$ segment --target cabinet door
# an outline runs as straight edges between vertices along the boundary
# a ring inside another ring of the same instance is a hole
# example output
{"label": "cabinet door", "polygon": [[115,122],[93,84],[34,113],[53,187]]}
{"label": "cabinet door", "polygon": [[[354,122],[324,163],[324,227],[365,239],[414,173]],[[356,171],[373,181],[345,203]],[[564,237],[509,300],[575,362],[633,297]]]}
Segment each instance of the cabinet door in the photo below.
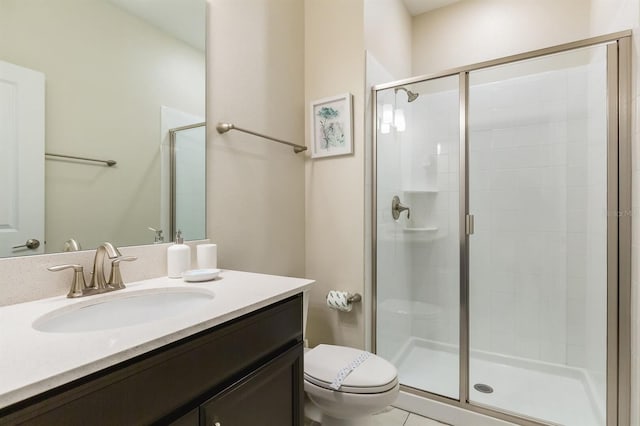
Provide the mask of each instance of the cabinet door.
{"label": "cabinet door", "polygon": [[196,408],[172,422],[168,426],[199,426],[199,410],[200,409]]}
{"label": "cabinet door", "polygon": [[304,395],[303,386],[303,344],[299,344],[263,366],[226,389],[202,405],[200,410],[201,424],[208,426],[301,426],[303,422]]}

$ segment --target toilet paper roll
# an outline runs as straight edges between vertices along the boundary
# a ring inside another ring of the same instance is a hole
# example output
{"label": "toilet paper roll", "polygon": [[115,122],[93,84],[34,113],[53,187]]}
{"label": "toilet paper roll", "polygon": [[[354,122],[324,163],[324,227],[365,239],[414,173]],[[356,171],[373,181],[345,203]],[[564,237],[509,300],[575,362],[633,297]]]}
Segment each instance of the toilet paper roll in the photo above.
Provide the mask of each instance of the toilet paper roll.
{"label": "toilet paper roll", "polygon": [[326,300],[327,305],[331,308],[336,309],[340,311],[346,312],[350,312],[354,306],[348,301],[349,296],[348,292],[331,290],[328,294]]}
{"label": "toilet paper roll", "polygon": [[198,244],[197,247],[197,264],[199,269],[217,269],[217,244]]}

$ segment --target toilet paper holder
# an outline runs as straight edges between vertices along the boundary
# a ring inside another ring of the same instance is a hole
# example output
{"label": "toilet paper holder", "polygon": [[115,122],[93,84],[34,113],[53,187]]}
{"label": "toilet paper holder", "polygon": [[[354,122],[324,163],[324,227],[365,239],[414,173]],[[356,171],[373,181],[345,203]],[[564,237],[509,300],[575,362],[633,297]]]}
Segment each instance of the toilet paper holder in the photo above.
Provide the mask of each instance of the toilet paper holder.
{"label": "toilet paper holder", "polygon": [[[348,294],[347,298],[347,302],[350,304],[354,303],[361,302],[362,298],[361,294],[357,293],[353,294],[349,293],[346,294]],[[327,293],[325,299],[328,299],[330,294],[331,293]]]}
{"label": "toilet paper holder", "polygon": [[345,312],[351,312],[354,303],[361,302],[362,296],[357,293],[353,294],[343,291],[332,290],[327,293],[326,299],[326,303],[330,308]]}
{"label": "toilet paper holder", "polygon": [[347,299],[348,303],[354,303],[361,302],[362,298],[362,296],[358,293],[354,293],[356,294],[350,295]]}

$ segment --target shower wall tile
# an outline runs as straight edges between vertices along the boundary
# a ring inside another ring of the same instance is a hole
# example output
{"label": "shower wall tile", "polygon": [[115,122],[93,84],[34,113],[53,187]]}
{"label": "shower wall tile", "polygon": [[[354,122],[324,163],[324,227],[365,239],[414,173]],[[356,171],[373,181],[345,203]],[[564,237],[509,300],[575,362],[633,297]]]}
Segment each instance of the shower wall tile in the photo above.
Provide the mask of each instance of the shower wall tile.
{"label": "shower wall tile", "polygon": [[574,345],[579,346],[584,348],[586,342],[586,338],[585,331],[583,326],[579,324],[569,324],[567,328],[567,343],[570,345]]}
{"label": "shower wall tile", "polygon": [[569,233],[567,237],[567,270],[568,276],[586,278],[587,252],[587,237],[585,233]]}
{"label": "shower wall tile", "polygon": [[[583,232],[587,229],[587,222],[588,218],[587,211],[585,208],[580,209],[576,208],[567,210],[567,230],[569,233],[576,232],[574,233]],[[573,204],[567,203],[571,206]]]}
{"label": "shower wall tile", "polygon": [[[412,312],[405,312],[404,317],[410,320],[409,336],[446,343],[458,344],[459,327],[459,254],[457,231],[459,201],[458,164],[458,120],[457,109],[458,101],[457,92],[433,93],[423,89],[420,102],[402,105],[407,119],[407,132],[392,135],[393,145],[399,151],[400,159],[399,167],[404,170],[399,175],[399,181],[394,183],[401,191],[400,196],[412,207],[411,220],[401,218],[399,222],[404,226],[421,227],[438,227],[436,232],[412,232],[400,231],[395,242],[404,248],[402,266],[406,274],[409,291],[406,300],[414,302]],[[417,190],[436,190],[436,193],[408,193],[406,189]],[[388,209],[386,199],[383,208]],[[389,154],[396,155],[392,149]]]}
{"label": "shower wall tile", "polygon": [[545,340],[555,343],[567,344],[567,327],[566,298],[565,300],[561,291],[554,295],[550,295],[540,306],[541,312],[540,324],[544,334]]}
{"label": "shower wall tile", "polygon": [[598,134],[603,130],[593,126],[588,116],[590,109],[584,105],[594,94],[584,89],[593,70],[583,67],[477,86],[472,85],[470,100],[470,212],[475,215],[476,234],[470,238],[471,260],[471,307],[487,302],[486,293],[491,299],[491,313],[472,308],[472,332],[481,333],[472,340],[472,349],[486,348],[508,355],[559,363],[575,361],[584,366],[586,361],[577,354],[585,351],[587,287],[586,279],[588,272],[598,275],[597,262],[590,270],[592,260],[598,260],[598,253],[587,252],[586,247],[594,242],[593,231],[601,222],[587,214],[602,192],[594,188],[602,179],[588,169],[597,161],[601,164],[600,147],[592,143],[591,132]]}
{"label": "shower wall tile", "polygon": [[[388,134],[378,134],[378,158],[385,161],[378,161],[377,203],[376,212],[378,220],[377,239],[378,258],[385,261],[378,263],[377,273],[378,293],[378,345],[377,349],[381,355],[393,359],[398,355],[398,351],[408,340],[411,330],[411,322],[407,315],[401,314],[402,308],[398,306],[398,301],[407,301],[412,299],[409,284],[409,278],[407,270],[407,250],[403,244],[399,244],[403,237],[403,223],[396,222],[392,219],[389,206],[393,195],[403,196],[401,147],[398,143],[398,138],[409,137],[405,135],[399,135],[392,132]],[[381,102],[390,103],[383,95]]]}
{"label": "shower wall tile", "polygon": [[437,156],[437,169],[438,173],[448,173],[449,171],[449,155],[443,154],[441,154]]}
{"label": "shower wall tile", "polygon": [[584,284],[584,280],[582,277],[572,276],[567,277],[568,295],[569,300],[575,300],[584,302],[586,291]]}
{"label": "shower wall tile", "polygon": [[528,274],[520,274],[519,280],[512,279],[517,285],[517,290],[518,299],[523,305],[527,304],[528,307],[533,307],[533,310],[539,314],[539,311],[535,308],[542,300],[542,296],[545,289],[540,283],[546,282],[546,274],[539,271],[534,272],[536,273]]}
{"label": "shower wall tile", "polygon": [[570,168],[573,167],[581,167],[585,168],[585,172],[588,164],[588,156],[589,152],[584,149],[584,144],[579,142],[571,142],[567,144],[567,164]]}
{"label": "shower wall tile", "polygon": [[[516,294],[517,290],[516,286],[518,282],[515,278],[517,273],[501,270],[495,270],[489,266],[487,269],[488,277],[492,291],[498,293],[503,293]],[[490,252],[487,251],[482,254],[487,257],[485,261],[482,257],[478,258],[478,263],[485,263],[486,265],[490,265],[490,258],[491,260]]]}
{"label": "shower wall tile", "polygon": [[516,325],[518,333],[518,336],[529,339],[537,339],[538,343],[541,337],[540,318],[540,313],[535,305],[526,301],[518,300],[518,315],[516,319]]}
{"label": "shower wall tile", "polygon": [[540,359],[540,340],[537,338],[529,338],[521,336],[517,336],[515,346],[515,355],[519,357],[527,358],[532,359]]}
{"label": "shower wall tile", "polygon": [[580,345],[576,345],[568,344],[567,347],[567,364],[576,367],[587,367],[586,363],[584,350],[584,346]]}
{"label": "shower wall tile", "polygon": [[546,341],[540,341],[540,359],[548,362],[560,364],[565,364],[567,360],[567,345],[563,343],[558,343]]}
{"label": "shower wall tile", "polygon": [[491,337],[491,347],[490,351],[501,354],[508,354],[508,356],[518,356],[515,351],[515,347],[516,339],[515,330],[499,330],[493,329]]}

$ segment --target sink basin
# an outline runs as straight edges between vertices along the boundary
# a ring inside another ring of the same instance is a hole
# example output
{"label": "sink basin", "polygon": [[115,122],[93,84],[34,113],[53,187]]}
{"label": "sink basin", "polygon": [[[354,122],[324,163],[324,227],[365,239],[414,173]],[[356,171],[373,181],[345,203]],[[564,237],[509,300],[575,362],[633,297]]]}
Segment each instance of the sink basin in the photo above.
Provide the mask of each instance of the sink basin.
{"label": "sink basin", "polygon": [[62,332],[67,333],[96,331],[133,326],[164,319],[174,316],[193,312],[210,304],[214,297],[211,291],[195,288],[170,287],[168,288],[109,293],[103,296],[89,296],[83,301],[48,312],[34,321],[33,328],[39,331],[48,332]]}

